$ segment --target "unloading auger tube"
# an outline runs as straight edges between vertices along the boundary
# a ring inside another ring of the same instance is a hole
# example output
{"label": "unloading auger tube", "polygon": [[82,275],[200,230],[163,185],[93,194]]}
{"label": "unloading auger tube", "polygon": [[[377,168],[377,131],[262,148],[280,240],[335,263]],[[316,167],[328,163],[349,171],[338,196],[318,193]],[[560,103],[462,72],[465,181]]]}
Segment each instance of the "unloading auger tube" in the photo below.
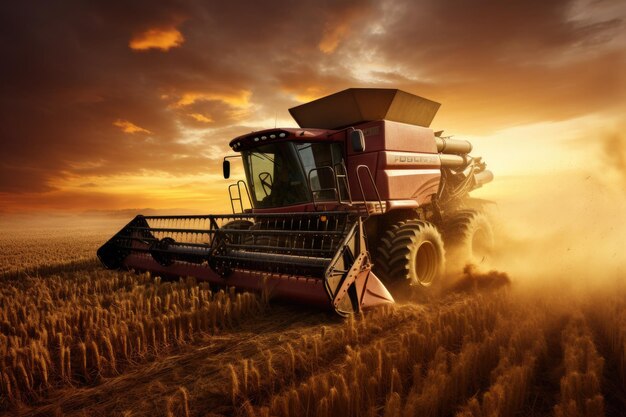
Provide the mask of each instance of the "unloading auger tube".
{"label": "unloading auger tube", "polygon": [[373,272],[366,244],[362,217],[348,212],[317,212],[313,213],[210,215],[190,216],[137,216],[98,250],[97,255],[106,268],[149,271],[156,275],[175,278],[188,276],[222,286],[261,292],[270,297],[329,308],[344,316],[358,312],[365,308],[393,302],[393,298]]}

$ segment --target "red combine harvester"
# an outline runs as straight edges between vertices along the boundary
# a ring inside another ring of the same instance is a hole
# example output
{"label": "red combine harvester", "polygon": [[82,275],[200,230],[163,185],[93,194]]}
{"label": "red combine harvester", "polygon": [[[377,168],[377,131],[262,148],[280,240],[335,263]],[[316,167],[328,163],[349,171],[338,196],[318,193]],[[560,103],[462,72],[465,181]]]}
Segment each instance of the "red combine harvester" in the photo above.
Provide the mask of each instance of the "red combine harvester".
{"label": "red combine harvester", "polygon": [[[356,87],[289,109],[300,128],[277,128],[250,133],[233,139],[229,144],[242,160],[246,178],[228,186],[233,214],[180,216],[137,216],[98,250],[98,257],[107,268],[146,271],[165,277],[193,277],[215,284],[263,292],[268,296],[330,308],[343,316],[365,308],[394,301],[387,287],[399,295],[414,286],[428,290],[438,286],[443,269],[445,251],[466,258],[475,257],[492,245],[492,232],[487,220],[468,193],[493,179],[482,160],[468,155],[472,148],[470,142],[445,138],[428,127],[441,104],[395,89],[360,89]],[[230,177],[230,155],[224,158],[224,178]]]}

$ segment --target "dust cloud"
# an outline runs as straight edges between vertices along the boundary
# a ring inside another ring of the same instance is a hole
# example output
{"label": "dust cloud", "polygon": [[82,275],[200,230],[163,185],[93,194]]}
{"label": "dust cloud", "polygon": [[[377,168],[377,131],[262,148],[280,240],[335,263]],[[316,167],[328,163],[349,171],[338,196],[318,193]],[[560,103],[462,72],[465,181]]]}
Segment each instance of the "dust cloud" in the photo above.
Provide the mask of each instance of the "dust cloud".
{"label": "dust cloud", "polygon": [[[604,137],[603,146],[604,159],[608,166],[616,171],[621,178],[624,193],[626,190],[626,135],[616,131],[610,133]],[[626,125],[621,131],[626,131]]]}
{"label": "dust cloud", "polygon": [[613,289],[623,290],[626,271],[626,260],[624,256],[624,240],[626,236],[626,192],[616,185],[609,169],[583,170],[579,171],[537,176],[514,176],[500,178],[480,191],[481,197],[495,201],[487,210],[492,214],[496,239],[493,257],[474,267],[473,274],[497,271],[508,274],[514,286],[528,291],[541,290],[556,292],[583,292]]}

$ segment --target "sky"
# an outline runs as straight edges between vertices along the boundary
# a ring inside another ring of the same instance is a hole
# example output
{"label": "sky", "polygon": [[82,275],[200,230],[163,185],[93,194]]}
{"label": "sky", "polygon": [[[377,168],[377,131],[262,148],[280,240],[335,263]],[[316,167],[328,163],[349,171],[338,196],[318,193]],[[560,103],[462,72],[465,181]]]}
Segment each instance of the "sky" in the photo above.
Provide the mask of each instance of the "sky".
{"label": "sky", "polygon": [[252,1],[36,1],[2,2],[0,12],[0,214],[116,211],[146,208],[211,213],[228,209],[227,182],[221,176],[221,162],[231,138],[253,131],[276,126],[295,126],[287,108],[350,87],[398,88],[443,103],[432,126],[456,137],[470,139],[497,177],[492,190],[516,193],[505,179],[526,176],[549,178],[556,184],[572,172],[598,177],[602,184],[620,194],[626,187],[626,0],[527,0],[523,1],[405,0],[361,1],[354,0]]}

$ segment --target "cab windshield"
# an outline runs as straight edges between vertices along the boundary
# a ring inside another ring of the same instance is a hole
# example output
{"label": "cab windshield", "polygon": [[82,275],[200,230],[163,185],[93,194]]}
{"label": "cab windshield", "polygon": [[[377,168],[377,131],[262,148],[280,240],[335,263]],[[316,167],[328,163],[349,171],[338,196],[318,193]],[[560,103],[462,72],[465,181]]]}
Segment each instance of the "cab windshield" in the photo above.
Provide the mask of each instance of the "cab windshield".
{"label": "cab windshield", "polygon": [[[340,143],[306,143],[281,142],[267,144],[242,152],[247,180],[254,208],[270,208],[312,202],[312,193],[317,201],[337,200],[336,194],[332,189],[336,189],[336,182],[332,170],[322,167],[330,167],[334,169],[335,165],[343,162]],[[309,180],[313,190],[309,189]]]}

